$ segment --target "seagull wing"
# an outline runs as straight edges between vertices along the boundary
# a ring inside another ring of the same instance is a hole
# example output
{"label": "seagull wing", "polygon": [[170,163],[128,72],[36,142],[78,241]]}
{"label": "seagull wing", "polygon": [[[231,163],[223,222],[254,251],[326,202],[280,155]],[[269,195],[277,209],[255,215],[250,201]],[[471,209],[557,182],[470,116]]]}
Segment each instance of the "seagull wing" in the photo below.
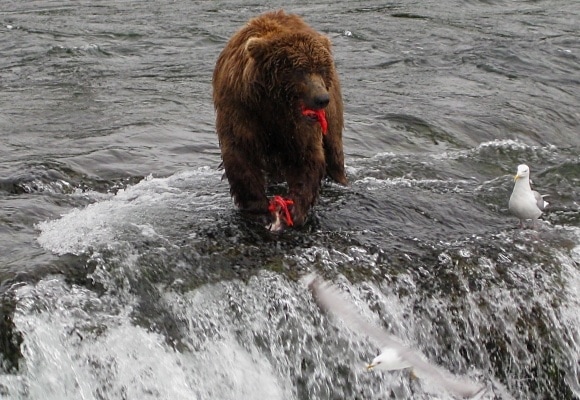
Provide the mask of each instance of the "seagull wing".
{"label": "seagull wing", "polygon": [[533,194],[537,205],[540,210],[544,211],[545,209],[549,204],[549,203],[544,200],[544,197],[546,197],[549,195],[542,195],[538,192],[536,191],[532,191]]}
{"label": "seagull wing", "polygon": [[308,285],[309,290],[312,292],[314,299],[320,308],[337,316],[353,331],[363,332],[381,346],[394,348],[402,353],[408,349],[395,337],[387,333],[379,327],[369,323],[359,315],[352,305],[341,295],[340,291],[336,286],[324,281],[316,275]]}
{"label": "seagull wing", "polygon": [[333,314],[341,319],[351,330],[364,333],[381,346],[393,348],[398,352],[400,356],[411,364],[416,374],[421,378],[426,378],[441,386],[454,395],[465,397],[471,397],[482,391],[484,387],[471,381],[457,379],[441,367],[428,363],[419,353],[403,345],[399,339],[389,334],[383,329],[365,320],[341,294],[336,286],[323,281],[320,277],[316,276],[307,285],[318,305],[324,310]]}
{"label": "seagull wing", "polygon": [[428,380],[442,387],[450,393],[463,398],[471,398],[483,390],[484,386],[466,379],[462,379],[452,376],[451,373],[439,366],[426,361],[415,351],[411,350],[403,356],[413,367],[416,375],[420,378]]}

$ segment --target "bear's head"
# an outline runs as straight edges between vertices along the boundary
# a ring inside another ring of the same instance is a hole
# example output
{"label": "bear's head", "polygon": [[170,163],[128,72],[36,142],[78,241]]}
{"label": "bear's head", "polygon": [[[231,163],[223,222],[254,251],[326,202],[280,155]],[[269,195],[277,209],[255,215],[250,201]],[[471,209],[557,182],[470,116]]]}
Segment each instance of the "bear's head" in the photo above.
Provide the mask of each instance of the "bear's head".
{"label": "bear's head", "polygon": [[250,57],[250,61],[245,72],[248,82],[252,82],[253,90],[259,92],[270,101],[270,104],[280,107],[286,107],[299,113],[303,110],[313,110],[313,112],[324,109],[330,103],[330,96],[329,89],[333,83],[334,65],[330,49],[331,45],[330,40],[324,36],[298,32],[260,37],[251,37],[246,43],[245,50]]}

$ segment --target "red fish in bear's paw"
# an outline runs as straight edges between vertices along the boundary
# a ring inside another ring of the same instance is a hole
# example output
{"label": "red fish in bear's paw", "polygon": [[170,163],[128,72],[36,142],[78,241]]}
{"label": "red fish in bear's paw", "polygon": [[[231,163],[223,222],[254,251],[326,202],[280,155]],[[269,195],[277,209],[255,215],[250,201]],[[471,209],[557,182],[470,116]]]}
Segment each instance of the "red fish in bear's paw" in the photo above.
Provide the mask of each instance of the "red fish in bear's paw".
{"label": "red fish in bear's paw", "polygon": [[302,115],[303,115],[319,123],[321,127],[323,135],[327,135],[328,125],[326,118],[326,114],[324,109],[312,110],[314,109],[307,109],[303,104],[301,108]]}
{"label": "red fish in bear's paw", "polygon": [[272,214],[273,220],[267,227],[272,232],[278,232],[282,231],[284,227],[291,227],[294,225],[292,217],[289,208],[295,204],[291,199],[284,199],[283,197],[276,195],[271,199],[268,207],[268,211]]}

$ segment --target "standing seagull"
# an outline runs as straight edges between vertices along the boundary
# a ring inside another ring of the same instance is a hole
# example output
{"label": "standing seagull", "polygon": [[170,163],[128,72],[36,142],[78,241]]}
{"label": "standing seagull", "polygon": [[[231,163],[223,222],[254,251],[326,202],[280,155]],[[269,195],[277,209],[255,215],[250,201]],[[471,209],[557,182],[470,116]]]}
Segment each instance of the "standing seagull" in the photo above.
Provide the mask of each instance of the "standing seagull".
{"label": "standing seagull", "polygon": [[421,354],[405,346],[395,337],[389,334],[379,327],[368,322],[357,313],[350,303],[346,301],[335,286],[323,281],[319,276],[307,276],[308,286],[315,300],[321,308],[332,313],[343,321],[350,329],[364,333],[383,347],[382,352],[366,368],[373,369],[394,370],[411,368],[413,375],[419,378],[423,378],[437,385],[455,396],[462,398],[479,399],[486,393],[485,386],[466,379],[460,379],[453,376],[446,370],[425,360]]}
{"label": "standing seagull", "polygon": [[531,189],[529,176],[530,172],[529,167],[524,164],[518,165],[517,173],[514,178],[515,183],[514,188],[509,201],[509,211],[520,219],[520,227],[524,228],[524,220],[532,219],[532,226],[534,226],[535,220],[539,218],[545,208],[549,205],[538,192]]}

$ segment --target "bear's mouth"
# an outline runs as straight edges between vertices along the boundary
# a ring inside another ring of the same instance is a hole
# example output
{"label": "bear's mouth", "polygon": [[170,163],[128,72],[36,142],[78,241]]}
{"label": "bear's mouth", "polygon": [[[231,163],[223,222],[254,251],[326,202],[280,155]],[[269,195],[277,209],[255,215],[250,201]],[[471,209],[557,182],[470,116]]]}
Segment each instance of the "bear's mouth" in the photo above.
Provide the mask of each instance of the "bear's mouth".
{"label": "bear's mouth", "polygon": [[306,118],[313,122],[317,122],[320,124],[323,134],[327,134],[328,124],[326,118],[326,114],[324,109],[311,109],[307,108],[302,104],[301,111],[302,115]]}

